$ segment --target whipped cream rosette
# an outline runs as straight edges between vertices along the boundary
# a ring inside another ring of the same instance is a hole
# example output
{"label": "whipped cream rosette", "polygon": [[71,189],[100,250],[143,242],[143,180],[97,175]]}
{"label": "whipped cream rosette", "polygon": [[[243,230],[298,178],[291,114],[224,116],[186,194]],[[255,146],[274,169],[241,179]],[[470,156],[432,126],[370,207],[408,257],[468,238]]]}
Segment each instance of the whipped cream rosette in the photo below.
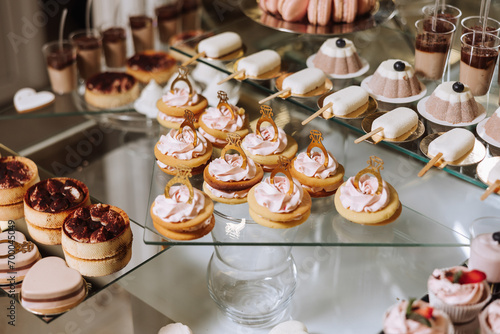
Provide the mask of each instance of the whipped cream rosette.
{"label": "whipped cream rosette", "polygon": [[[227,204],[238,204],[246,202],[248,193],[251,187],[258,183],[262,180],[264,172],[261,166],[250,159],[248,159],[241,147],[241,137],[237,134],[228,134],[228,139],[229,143],[223,149],[220,157],[212,161],[204,170],[204,180],[203,189],[213,200]],[[226,154],[230,150],[235,150],[240,154]]]}
{"label": "whipped cream rosette", "polygon": [[[304,190],[300,183],[292,178],[290,171],[290,160],[285,158],[280,158],[278,167],[273,170],[270,176],[260,183],[252,187],[248,195],[249,211],[250,215],[254,221],[264,226],[274,228],[290,228],[301,224],[306,221],[310,214],[311,206],[311,198],[308,192]],[[276,176],[277,173],[282,173],[286,176]]]}
{"label": "whipped cream rosette", "polygon": [[[300,153],[293,159],[291,171],[292,176],[297,179],[312,197],[322,197],[332,195],[343,182],[344,169],[326,149],[322,143],[322,135],[320,131],[312,129],[310,134],[311,142],[306,151]],[[319,148],[321,152],[311,150],[315,148]]]}
{"label": "whipped cream rosette", "polygon": [[[180,66],[178,75],[171,85],[170,90],[157,101],[156,106],[159,111],[157,117],[157,119],[162,126],[178,129],[185,119],[183,118],[185,110],[191,111],[195,117],[193,124],[197,128],[199,125],[198,120],[201,113],[204,111],[208,104],[206,98],[195,92],[188,78],[188,69]],[[183,82],[187,88],[181,88],[175,87],[177,84]]]}
{"label": "whipped cream rosette", "polygon": [[450,334],[454,333],[453,326],[447,314],[439,310],[435,309],[427,303],[421,300],[409,300],[411,301],[402,300],[389,308],[383,319],[383,328],[384,334]]}
{"label": "whipped cream rosette", "polygon": [[393,221],[401,214],[401,206],[397,192],[390,184],[382,180],[379,170],[383,168],[383,162],[379,157],[371,156],[368,162],[369,166],[358,173],[355,177],[351,177],[339,187],[335,195],[335,206],[339,214],[348,220],[356,223],[365,224],[385,224]]}
{"label": "whipped cream rosette", "polygon": [[435,269],[428,280],[428,288],[430,304],[448,314],[453,323],[464,323],[473,320],[480,312],[485,305],[489,302],[491,295],[486,279],[486,274],[477,270],[471,270],[465,267],[459,266],[445,269]]}
{"label": "whipped cream rosette", "polygon": [[[278,158],[283,157],[289,159],[293,159],[298,149],[298,145],[294,138],[288,135],[281,129],[277,127],[272,118],[273,115],[272,108],[266,105],[262,105],[260,110],[261,116],[257,123],[255,133],[248,134],[243,140],[241,145],[245,153],[248,157],[261,165],[266,172],[272,171],[278,164]],[[262,130],[261,127],[265,121],[271,124]]]}
{"label": "whipped cream rosette", "polygon": [[[170,239],[179,240],[190,240],[199,238],[210,232],[214,226],[215,220],[213,215],[214,205],[209,196],[197,189],[193,188],[188,178],[191,176],[190,170],[181,168],[176,170],[176,176],[171,179],[167,184],[165,188],[164,194],[157,196],[151,207],[151,216],[155,227],[161,234]],[[178,183],[182,184],[178,186],[173,186]]]}
{"label": "whipped cream rosette", "polygon": [[496,300],[492,302],[483,310],[479,316],[479,320],[481,332],[481,334],[493,334],[500,333],[500,300]]}
{"label": "whipped cream rosette", "polygon": [[246,136],[249,132],[248,125],[248,121],[244,109],[233,105],[229,104],[227,94],[223,91],[219,91],[218,94],[219,102],[216,108],[210,107],[206,109],[206,111],[201,114],[200,121],[200,133],[216,147],[224,147],[228,142],[226,139],[228,133],[233,133],[237,134],[242,138]]}
{"label": "whipped cream rosette", "polygon": [[193,124],[194,116],[189,110],[186,109],[185,120],[179,129],[171,129],[167,135],[162,135],[156,144],[154,150],[155,156],[162,171],[168,174],[174,175],[176,167],[184,166],[192,169],[192,174],[200,174],[205,166],[211,158],[212,154],[212,144],[203,137],[195,128]]}

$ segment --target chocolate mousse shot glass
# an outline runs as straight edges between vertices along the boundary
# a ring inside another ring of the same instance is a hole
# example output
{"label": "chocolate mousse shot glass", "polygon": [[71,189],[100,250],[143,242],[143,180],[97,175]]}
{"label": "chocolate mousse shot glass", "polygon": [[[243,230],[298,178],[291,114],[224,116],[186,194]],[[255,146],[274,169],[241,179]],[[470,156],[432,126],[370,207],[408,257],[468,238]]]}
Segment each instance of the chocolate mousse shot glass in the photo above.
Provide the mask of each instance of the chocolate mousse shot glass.
{"label": "chocolate mousse shot glass", "polygon": [[[443,6],[438,6],[438,10],[437,17],[448,21],[454,24],[458,28],[459,21],[462,14],[461,10],[458,8],[447,4]],[[425,18],[433,17],[435,14],[435,8],[436,8],[434,4],[430,5],[422,7],[422,12]]]}
{"label": "chocolate mousse shot glass", "polygon": [[106,65],[109,68],[121,68],[125,66],[127,58],[126,55],[126,32],[125,28],[117,26],[103,26],[101,29],[102,40],[105,59]]}
{"label": "chocolate mousse shot glass", "polygon": [[169,3],[161,4],[161,2],[157,8],[156,6],[155,13],[157,17],[157,22],[160,41],[163,43],[168,43],[169,39],[174,35],[178,33],[181,29],[181,19],[180,14],[182,7],[182,1],[174,1]]}
{"label": "chocolate mousse shot glass", "polygon": [[88,30],[80,30],[70,34],[70,41],[76,46],[77,52],[77,65],[80,77],[85,80],[96,74],[101,72],[102,44],[102,39],[100,33],[94,29]]}
{"label": "chocolate mousse shot glass", "polygon": [[460,82],[466,84],[470,87],[471,91],[474,96],[481,96],[487,94],[490,86],[499,52],[500,44],[500,37],[491,34],[485,33],[483,42],[483,34],[480,32],[469,32],[461,36],[461,50],[460,73]]}
{"label": "chocolate mousse shot glass", "polygon": [[53,92],[57,94],[64,94],[69,93],[76,89],[77,85],[76,49],[73,44],[66,40],[61,43],[59,41],[49,42],[42,47],[42,51],[46,60],[49,78]]}
{"label": "chocolate mousse shot glass", "polygon": [[418,76],[433,80],[441,79],[448,58],[450,47],[456,27],[453,23],[443,19],[430,18],[418,20],[415,24],[417,30],[415,50],[415,70]]}
{"label": "chocolate mousse shot glass", "polygon": [[129,18],[132,35],[134,45],[135,53],[138,53],[147,50],[153,49],[153,22],[152,18],[145,15],[139,15],[135,16],[130,16]]}
{"label": "chocolate mousse shot glass", "polygon": [[[462,35],[471,32],[475,31],[482,32],[483,26],[481,19],[481,17],[477,16],[470,16],[465,18],[461,21],[462,31]],[[500,32],[500,22],[496,20],[491,18],[487,18],[486,32],[487,32],[493,35],[499,36]]]}

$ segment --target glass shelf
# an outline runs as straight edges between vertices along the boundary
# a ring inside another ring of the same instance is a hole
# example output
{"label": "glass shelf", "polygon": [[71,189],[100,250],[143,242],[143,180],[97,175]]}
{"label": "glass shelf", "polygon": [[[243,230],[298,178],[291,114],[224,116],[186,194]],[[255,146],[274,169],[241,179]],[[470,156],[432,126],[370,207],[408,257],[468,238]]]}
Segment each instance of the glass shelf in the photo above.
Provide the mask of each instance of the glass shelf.
{"label": "glass shelf", "polygon": [[[87,282],[91,284],[86,300],[90,298],[114,283],[125,277],[132,272],[165,251],[157,247],[152,247],[145,245],[141,239],[144,232],[144,227],[131,219],[131,227],[133,235],[132,252],[132,256],[130,261],[125,268],[113,274],[101,277],[84,277]],[[61,245],[45,245],[35,242],[42,256],[43,257],[52,256],[56,256],[64,259],[64,254]],[[15,221],[15,229],[23,233],[30,241],[30,236],[24,218]],[[0,152],[2,156],[15,155],[17,154],[0,143]],[[42,321],[49,323],[58,318],[64,316],[64,313],[60,315],[47,317],[37,315]],[[40,179],[46,179],[53,176],[45,170],[39,167],[39,171]],[[0,296],[9,296],[4,290],[0,289]],[[92,197],[92,203],[100,202]],[[18,300],[18,294],[16,294],[14,299]]]}
{"label": "glass shelf", "polygon": [[[389,58],[397,58],[413,63],[414,57],[414,38],[408,24],[404,27],[397,16],[384,24],[374,29],[347,35],[345,37],[353,40],[361,57],[367,60],[370,65],[370,69],[365,75],[352,79],[331,79],[334,91],[353,85],[359,85],[362,80],[372,74],[381,62]],[[237,32],[241,35],[247,49],[246,55],[267,48],[272,49],[279,53],[282,59],[282,67],[288,72],[294,72],[306,67],[306,59],[317,51],[327,37],[310,35],[301,35],[285,34],[281,32],[266,33],[260,29],[266,29],[248,19],[244,18],[211,33],[217,33],[228,30]],[[419,150],[419,141],[430,133],[446,131],[452,129],[431,122],[421,118],[426,128],[425,133],[416,141],[404,144],[396,144],[384,141],[378,144],[388,147],[425,163],[430,160]],[[478,179],[475,166],[467,167],[454,167],[448,166],[443,169],[450,174],[484,189],[488,187]],[[289,103],[302,109],[304,119],[319,109],[317,105],[318,97],[306,98],[291,98],[286,99]],[[486,107],[488,115],[492,114],[497,107],[499,87],[494,75],[493,83],[489,95],[475,99]],[[264,94],[269,95],[277,91],[274,86],[274,80],[258,81],[246,79],[243,83],[258,88]],[[361,120],[349,120],[333,118],[328,121],[341,125],[360,135],[365,133],[361,128]],[[224,62],[207,60],[202,58],[199,61],[226,74],[232,74],[234,62]],[[193,46],[208,35],[204,35],[189,41],[184,45],[172,47],[173,50],[190,58],[194,53]],[[457,49],[452,51],[451,80],[458,79],[459,58]],[[488,148],[486,157],[500,154],[500,148],[495,148],[476,136]],[[386,111],[393,110],[397,106],[379,101],[379,110]],[[425,81],[428,96],[440,82],[432,81]],[[416,110],[417,102],[403,105]],[[390,56],[379,50],[391,50]],[[241,29],[249,25],[253,25],[251,29]],[[475,126],[467,128],[475,133]],[[251,36],[265,36],[257,39]]]}

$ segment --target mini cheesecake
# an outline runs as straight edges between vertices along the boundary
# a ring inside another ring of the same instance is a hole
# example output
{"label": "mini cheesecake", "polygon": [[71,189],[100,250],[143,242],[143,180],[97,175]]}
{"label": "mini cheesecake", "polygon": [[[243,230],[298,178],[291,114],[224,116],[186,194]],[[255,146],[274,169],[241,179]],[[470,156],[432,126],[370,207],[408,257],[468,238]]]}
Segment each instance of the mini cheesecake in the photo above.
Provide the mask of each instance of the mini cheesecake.
{"label": "mini cheesecake", "polygon": [[86,102],[90,105],[99,108],[114,108],[129,104],[138,98],[140,93],[139,89],[139,85],[136,79],[131,75],[125,73],[115,72],[103,72],[105,73],[100,73],[88,79],[86,83],[84,97]]}
{"label": "mini cheesecake", "polygon": [[27,158],[16,156],[6,156],[1,158],[0,159],[0,220],[6,221],[18,219],[24,217],[23,206],[23,197],[26,190],[34,184],[39,181],[38,169],[34,162]]}
{"label": "mini cheesecake", "polygon": [[61,229],[66,217],[79,207],[90,205],[90,200],[89,191],[86,185],[80,181],[75,179],[60,177],[62,178],[52,178],[39,182],[28,189],[24,196],[24,214],[29,233],[35,241],[45,244],[52,245],[61,243]]}
{"label": "mini cheesecake", "polygon": [[175,71],[176,69],[176,59],[167,53],[160,51],[147,50],[136,54],[127,60],[126,72],[135,77],[139,81],[146,84],[153,79],[160,85],[164,85]]}
{"label": "mini cheesecake", "polygon": [[84,207],[76,210],[65,219],[62,232],[62,245],[66,261],[68,266],[79,271],[82,275],[94,277],[108,275],[120,270],[126,266],[130,260],[132,253],[132,240],[133,238],[128,215],[122,210],[114,206],[103,204],[96,204]]}

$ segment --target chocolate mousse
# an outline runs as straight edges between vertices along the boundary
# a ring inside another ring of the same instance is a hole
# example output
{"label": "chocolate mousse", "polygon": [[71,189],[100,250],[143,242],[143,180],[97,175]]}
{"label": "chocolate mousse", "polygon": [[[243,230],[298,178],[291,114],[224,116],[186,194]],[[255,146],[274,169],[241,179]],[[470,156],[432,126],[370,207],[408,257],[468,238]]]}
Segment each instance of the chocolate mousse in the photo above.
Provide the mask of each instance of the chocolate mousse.
{"label": "chocolate mousse", "polygon": [[415,71],[417,75],[430,79],[436,80],[441,78],[443,73],[451,42],[454,28],[453,25],[445,21],[437,21],[433,31],[432,23],[433,19],[426,19],[423,24],[423,30],[418,33],[416,38],[415,55]]}
{"label": "chocolate mousse", "polygon": [[102,42],[99,33],[95,31],[88,33],[85,31],[80,32],[76,32],[71,35],[71,41],[75,44],[77,51],[77,65],[80,76],[83,80],[87,80],[90,77],[100,72],[101,72],[101,56]]}
{"label": "chocolate mousse", "polygon": [[134,70],[140,70],[150,72],[170,68],[176,63],[175,59],[171,57],[166,57],[164,53],[152,53],[144,54],[146,53],[141,53],[135,55],[127,60],[127,66]]}
{"label": "chocolate mousse", "polygon": [[77,81],[76,50],[70,43],[64,43],[62,48],[59,47],[59,43],[56,42],[45,45],[44,49],[48,70],[49,77],[52,89],[56,94],[64,94],[72,92],[76,87]]}
{"label": "chocolate mousse", "polygon": [[155,12],[157,16],[158,28],[160,40],[163,43],[168,43],[170,37],[176,34],[180,29],[180,15],[179,15],[181,8],[179,3],[175,3],[155,8]]}
{"label": "chocolate mousse", "polygon": [[91,91],[95,91],[103,93],[118,93],[127,91],[131,89],[137,83],[134,77],[130,75],[125,73],[115,72],[105,72],[97,75],[89,79],[86,84],[86,88]]}
{"label": "chocolate mousse", "polygon": [[103,40],[103,48],[105,57],[106,65],[111,68],[117,68],[124,67],[126,63],[126,33],[124,28],[120,27],[110,27],[102,32]]}
{"label": "chocolate mousse", "polygon": [[42,212],[52,213],[70,209],[77,206],[85,199],[85,192],[77,183],[70,179],[47,179],[49,180],[42,181],[29,189],[25,202],[37,211]]}
{"label": "chocolate mousse", "polygon": [[153,49],[153,21],[150,17],[143,15],[129,17],[132,34],[135,51],[136,53],[151,49]]}
{"label": "chocolate mousse", "polygon": [[182,12],[181,16],[182,20],[182,31],[195,30],[200,28],[200,16],[198,12],[199,4],[199,0],[184,0],[182,6]]}
{"label": "chocolate mousse", "polygon": [[125,221],[120,214],[112,210],[109,205],[103,204],[97,204],[77,209],[70,217],[68,217],[64,225],[64,230],[73,240],[85,243],[94,243],[103,242],[114,238],[122,233],[126,227]]}

